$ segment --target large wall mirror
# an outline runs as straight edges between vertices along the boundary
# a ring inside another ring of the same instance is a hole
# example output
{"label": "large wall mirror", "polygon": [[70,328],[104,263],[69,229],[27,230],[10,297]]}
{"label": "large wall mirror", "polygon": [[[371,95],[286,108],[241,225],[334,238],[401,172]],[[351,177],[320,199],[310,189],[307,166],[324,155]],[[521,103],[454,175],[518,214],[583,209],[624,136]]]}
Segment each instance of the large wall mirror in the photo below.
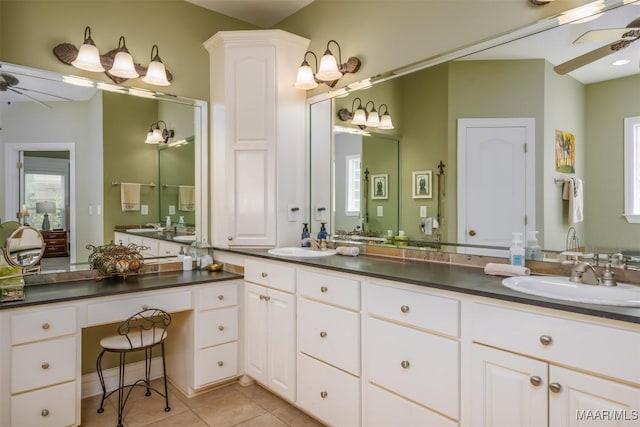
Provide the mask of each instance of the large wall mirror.
{"label": "large wall mirror", "polygon": [[[513,232],[537,232],[538,240],[546,251],[560,251],[577,248],[611,253],[639,247],[640,226],[628,222],[624,215],[624,118],[640,116],[640,103],[636,95],[640,86],[640,41],[565,74],[556,73],[554,66],[618,40],[624,32],[592,33],[601,36],[585,43],[573,43],[579,36],[592,30],[623,28],[640,16],[640,1],[611,3],[588,18],[577,21],[568,14],[548,20],[493,41],[371,78],[372,87],[344,91],[311,100],[311,111],[322,110],[315,105],[331,105],[330,120],[312,120],[311,139],[312,153],[321,151],[315,144],[320,144],[330,151],[334,170],[331,180],[334,190],[326,201],[318,200],[311,191],[311,210],[332,200],[332,232],[342,228],[343,194],[350,187],[343,181],[341,145],[347,128],[364,135],[361,139],[397,138],[399,161],[390,155],[388,164],[377,165],[379,174],[394,170],[399,163],[398,178],[397,227],[370,222],[365,228],[384,236],[388,229],[403,230],[417,247],[429,242],[452,243],[451,250],[459,251],[467,245],[507,247]],[[337,113],[341,109],[351,110],[355,97],[387,105],[395,126],[392,130],[362,129],[342,120]],[[460,148],[485,132],[485,126],[491,129],[517,128],[516,136],[525,142],[518,151],[526,151],[525,161],[511,148],[506,151],[491,146],[503,137],[493,132],[476,151],[465,151]],[[572,215],[564,187],[579,180],[583,185],[583,221]],[[425,171],[430,172],[430,198],[416,193],[416,179]],[[328,138],[313,138],[322,133],[313,127],[328,122],[333,130],[331,149],[326,145]],[[519,202],[524,210],[517,223],[505,219],[504,212]],[[482,240],[487,230],[507,223],[499,238]],[[373,204],[375,217],[378,202],[370,196],[360,199],[361,206]],[[524,182],[516,194],[510,181]],[[318,187],[312,168],[311,189]],[[471,168],[481,166],[479,175],[472,175]],[[431,233],[424,233],[425,218]],[[381,213],[394,212],[385,205]],[[502,254],[480,249],[479,253]],[[472,207],[478,205],[484,208],[481,212]]]}
{"label": "large wall mirror", "polygon": [[[4,183],[1,189],[0,208],[3,220],[14,220],[20,215],[20,221],[41,229],[46,214],[52,229],[68,231],[70,247],[70,265],[86,263],[88,255],[86,244],[97,245],[112,241],[115,226],[138,226],[150,223],[164,223],[167,215],[176,223],[181,215],[187,224],[193,226],[198,240],[208,239],[207,158],[207,102],[160,93],[123,87],[1,62],[2,90],[0,94],[0,147],[4,160],[0,166]],[[121,197],[121,183],[140,183],[140,210],[123,211]],[[158,144],[145,143],[148,132],[155,127],[174,131],[171,138]],[[178,192],[181,186],[187,189],[192,203],[180,203]]]}

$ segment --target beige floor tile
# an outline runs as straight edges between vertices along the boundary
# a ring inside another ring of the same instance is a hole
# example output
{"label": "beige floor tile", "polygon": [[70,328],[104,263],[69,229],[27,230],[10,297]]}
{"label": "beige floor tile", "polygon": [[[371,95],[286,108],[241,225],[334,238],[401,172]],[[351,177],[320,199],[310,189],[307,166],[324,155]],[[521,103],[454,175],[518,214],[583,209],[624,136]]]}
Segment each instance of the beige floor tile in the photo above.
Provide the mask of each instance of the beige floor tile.
{"label": "beige floor tile", "polygon": [[236,425],[235,427],[287,427],[289,426],[270,413],[267,413]]}
{"label": "beige floor tile", "polygon": [[268,391],[259,385],[254,384],[245,387],[238,385],[236,389],[241,393],[249,398],[264,408],[268,411],[271,411],[288,405],[287,402],[276,395]]}
{"label": "beige floor tile", "polygon": [[107,402],[104,407],[104,412],[100,414],[96,412],[100,404],[101,396],[96,396],[88,398],[82,400],[81,413],[81,426],[98,427],[114,427],[117,423],[117,412],[115,407]]}
{"label": "beige floor tile", "polygon": [[133,427],[142,426],[171,417],[189,410],[185,403],[177,399],[170,399],[170,406],[171,410],[165,413],[165,402],[164,398],[154,393],[152,396],[127,401],[123,416],[124,421],[127,427]]}
{"label": "beige floor tile", "polygon": [[217,404],[216,402],[221,399],[226,398],[232,397],[243,396],[238,390],[235,386],[228,386],[219,389],[213,390],[209,392],[195,396],[186,400],[186,402],[190,408],[195,408],[199,406],[210,405],[212,406]]}
{"label": "beige floor tile", "polygon": [[146,425],[143,427],[174,427],[178,426],[183,427],[207,427],[207,424],[199,417],[194,413],[189,410],[178,414],[172,415],[167,418]]}
{"label": "beige floor tile", "polygon": [[293,406],[287,405],[287,406],[277,409],[271,412],[275,416],[290,426],[301,427],[322,426],[324,425],[304,413]]}
{"label": "beige floor tile", "polygon": [[235,425],[252,419],[266,413],[266,410],[245,396],[238,392],[234,391],[226,396],[220,396],[214,400],[210,405],[197,405],[191,409],[210,426],[222,427]]}

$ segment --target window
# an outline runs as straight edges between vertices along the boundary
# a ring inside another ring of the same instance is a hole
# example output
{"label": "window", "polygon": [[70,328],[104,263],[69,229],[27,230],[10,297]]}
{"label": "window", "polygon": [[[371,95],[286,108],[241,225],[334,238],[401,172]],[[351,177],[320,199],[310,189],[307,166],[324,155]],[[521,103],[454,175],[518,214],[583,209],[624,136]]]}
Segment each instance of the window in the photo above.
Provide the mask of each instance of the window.
{"label": "window", "polygon": [[357,216],[360,212],[360,169],[361,159],[359,154],[346,156],[346,214],[348,216]]}
{"label": "window", "polygon": [[624,215],[629,223],[640,223],[640,116],[624,118],[624,202],[625,210]]}

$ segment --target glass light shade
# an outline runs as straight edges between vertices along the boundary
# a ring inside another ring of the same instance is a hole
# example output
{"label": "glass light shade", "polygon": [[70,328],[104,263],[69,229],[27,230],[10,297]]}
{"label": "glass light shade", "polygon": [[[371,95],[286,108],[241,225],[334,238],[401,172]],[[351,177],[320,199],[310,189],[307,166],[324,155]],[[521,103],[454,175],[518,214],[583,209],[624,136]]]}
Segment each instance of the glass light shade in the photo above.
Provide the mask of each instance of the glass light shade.
{"label": "glass light shade", "polygon": [[389,114],[385,114],[380,117],[380,124],[378,128],[382,130],[387,130],[394,129],[394,128],[391,117]]}
{"label": "glass light shade", "polygon": [[366,125],[366,113],[364,109],[362,108],[358,108],[354,113],[353,117],[350,124],[362,126]]}
{"label": "glass light shade", "polygon": [[379,127],[380,123],[380,120],[378,112],[374,109],[369,114],[366,121],[365,125],[368,127],[372,127],[374,128]]}
{"label": "glass light shade", "polygon": [[312,69],[309,64],[305,60],[298,70],[296,82],[294,84],[295,89],[307,90],[316,88],[318,85],[314,78]]}
{"label": "glass light shade", "polygon": [[169,86],[171,83],[167,80],[166,69],[164,65],[161,61],[153,60],[148,66],[146,75],[141,79],[146,83],[159,86]]}
{"label": "glass light shade", "polygon": [[334,81],[340,79],[343,75],[339,70],[336,59],[328,49],[321,59],[319,69],[316,75],[316,79],[323,81]]}
{"label": "glass light shade", "polygon": [[158,128],[153,130],[153,134],[152,135],[153,139],[157,142],[163,141],[164,139],[162,130],[161,130]]}
{"label": "glass light shade", "polygon": [[147,134],[146,140],[144,142],[147,144],[158,144],[159,142],[158,140],[154,139],[153,135],[153,131],[149,131]]}
{"label": "glass light shade", "polygon": [[115,76],[128,79],[131,78],[136,78],[140,76],[136,71],[134,65],[132,56],[128,53],[123,51],[119,51],[115,56],[112,68],[109,71],[109,73]]}
{"label": "glass light shade", "polygon": [[77,68],[88,71],[95,72],[101,72],[105,71],[105,70],[101,63],[100,58],[99,52],[96,46],[86,43],[85,43],[80,47],[77,58],[70,63]]}

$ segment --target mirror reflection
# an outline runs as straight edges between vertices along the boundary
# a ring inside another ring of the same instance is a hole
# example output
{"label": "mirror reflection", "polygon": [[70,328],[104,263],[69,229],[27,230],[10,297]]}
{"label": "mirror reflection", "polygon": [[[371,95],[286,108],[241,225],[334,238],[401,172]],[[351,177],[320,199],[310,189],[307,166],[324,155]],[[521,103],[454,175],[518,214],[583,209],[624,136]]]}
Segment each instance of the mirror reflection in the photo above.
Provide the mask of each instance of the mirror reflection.
{"label": "mirror reflection", "polygon": [[44,240],[39,231],[32,227],[23,226],[14,230],[9,236],[4,243],[3,251],[6,262],[11,266],[25,268],[36,265],[40,260],[44,253]]}
{"label": "mirror reflection", "polygon": [[[636,4],[627,4],[607,11],[594,21],[565,25],[451,61],[382,81],[366,91],[353,91],[346,97],[334,99],[334,121],[341,126],[353,126],[337,117],[336,112],[343,108],[350,109],[355,96],[387,104],[393,116],[400,147],[399,210],[399,228],[404,229],[412,241],[431,241],[431,237],[423,235],[421,206],[426,206],[426,217],[431,218],[442,212],[439,228],[442,242],[456,244],[475,244],[508,247],[514,232],[535,233],[544,250],[561,251],[577,239],[580,249],[614,252],[638,247],[640,228],[624,218],[623,139],[623,120],[628,117],[640,116],[640,105],[632,95],[640,84],[637,45],[562,75],[554,71],[554,66],[601,46],[606,40],[574,45],[572,41],[590,30],[625,27],[640,11]],[[413,192],[413,172],[432,171],[435,180],[440,161],[445,165],[441,198],[415,199]],[[523,124],[515,137],[521,139],[521,149],[503,149],[493,142],[505,140],[503,130],[510,127],[508,120],[531,120],[531,126]],[[572,216],[565,183],[579,181],[583,184],[582,221]],[[563,162],[560,135],[570,134],[574,150],[569,154],[573,169],[567,169]],[[476,151],[460,150],[464,139],[473,136],[481,144]],[[466,123],[462,120],[499,120],[489,131],[485,125]],[[616,67],[611,64],[622,56],[630,58],[630,64]],[[520,164],[514,153],[526,150],[525,161]],[[517,221],[503,214],[513,208],[517,213]],[[473,202],[488,209],[474,211]],[[475,173],[470,167],[485,166]],[[496,228],[495,236],[486,239]],[[496,227],[507,224],[501,231]]]}

